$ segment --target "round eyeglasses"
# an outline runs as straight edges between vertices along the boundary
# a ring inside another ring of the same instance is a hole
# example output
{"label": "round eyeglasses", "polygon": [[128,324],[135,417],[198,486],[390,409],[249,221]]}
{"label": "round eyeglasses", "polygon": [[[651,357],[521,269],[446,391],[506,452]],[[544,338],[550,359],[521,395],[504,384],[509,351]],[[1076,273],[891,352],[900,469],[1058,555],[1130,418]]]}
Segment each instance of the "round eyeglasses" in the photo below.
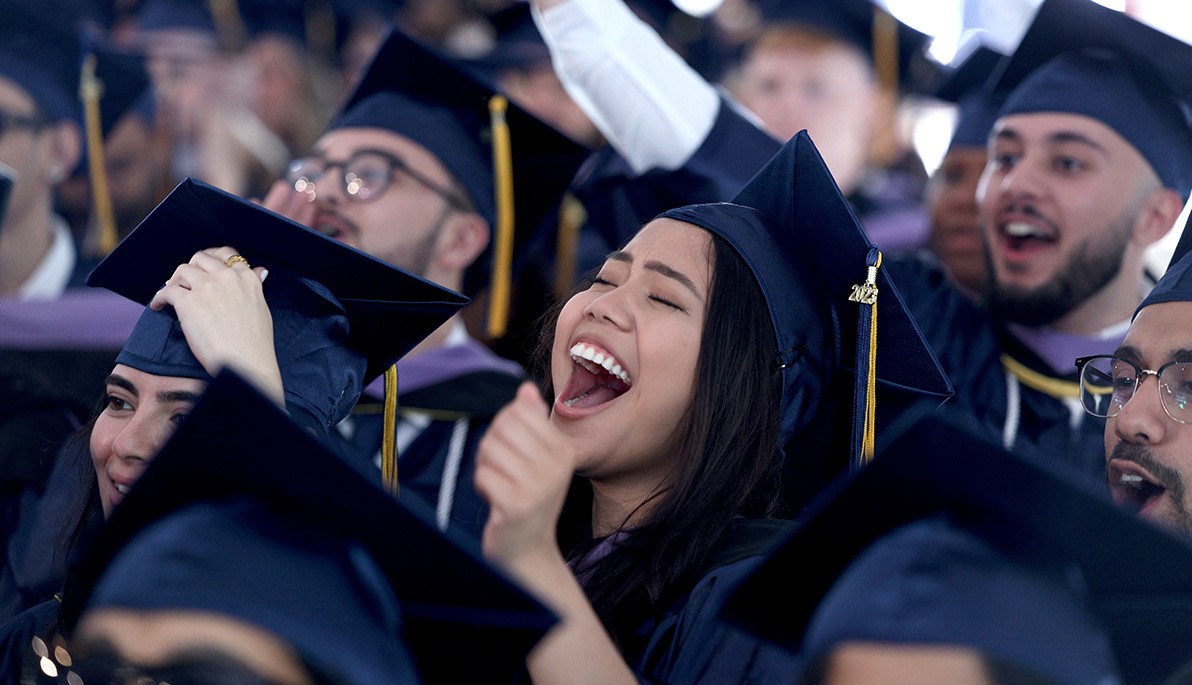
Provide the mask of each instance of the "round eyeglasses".
{"label": "round eyeglasses", "polygon": [[351,200],[363,203],[375,200],[384,194],[391,186],[400,184],[399,172],[443,198],[454,209],[461,211],[472,211],[469,201],[457,193],[429,179],[424,175],[412,169],[400,158],[388,152],[374,149],[362,149],[355,152],[343,161],[330,161],[320,155],[312,155],[294,160],[288,167],[287,180],[296,191],[306,193],[313,201],[316,185],[324,175],[336,168],[341,172],[338,176],[343,193]]}
{"label": "round eyeglasses", "polygon": [[1113,418],[1120,414],[1146,376],[1151,375],[1156,377],[1161,404],[1168,416],[1179,423],[1192,424],[1192,363],[1170,362],[1155,370],[1143,369],[1132,361],[1111,355],[1101,355],[1080,358],[1075,361],[1080,374],[1080,388],[1083,407],[1091,415],[1104,418]]}

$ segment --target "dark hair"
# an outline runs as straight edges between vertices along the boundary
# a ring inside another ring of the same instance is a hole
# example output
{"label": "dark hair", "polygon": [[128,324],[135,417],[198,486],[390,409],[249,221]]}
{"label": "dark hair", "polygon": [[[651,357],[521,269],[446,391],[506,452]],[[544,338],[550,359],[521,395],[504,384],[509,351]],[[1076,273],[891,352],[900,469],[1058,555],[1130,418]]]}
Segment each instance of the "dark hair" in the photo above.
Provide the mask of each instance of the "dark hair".
{"label": "dark hair", "polygon": [[[668,488],[652,495],[653,508],[643,523],[626,531],[610,553],[576,570],[593,607],[623,651],[636,651],[631,632],[657,608],[676,600],[697,581],[713,547],[736,516],[769,516],[777,501],[780,477],[779,417],[780,389],[775,357],[775,338],[766,303],[751,271],[728,243],[711,233],[708,261],[714,266],[698,361],[693,401],[675,433],[675,471]],[[584,481],[572,488],[560,527],[565,550],[569,522],[586,516],[590,524],[590,488]],[[554,326],[546,326],[538,357],[549,358]],[[572,556],[582,556],[594,543],[577,546]]]}
{"label": "dark hair", "polygon": [[106,395],[99,400],[89,420],[64,442],[59,458],[70,471],[74,479],[76,496],[64,520],[64,526],[58,538],[59,550],[65,555],[64,561],[69,560],[73,552],[88,531],[97,526],[103,515],[99,494],[97,477],[91,460],[90,441],[93,428],[106,403]]}

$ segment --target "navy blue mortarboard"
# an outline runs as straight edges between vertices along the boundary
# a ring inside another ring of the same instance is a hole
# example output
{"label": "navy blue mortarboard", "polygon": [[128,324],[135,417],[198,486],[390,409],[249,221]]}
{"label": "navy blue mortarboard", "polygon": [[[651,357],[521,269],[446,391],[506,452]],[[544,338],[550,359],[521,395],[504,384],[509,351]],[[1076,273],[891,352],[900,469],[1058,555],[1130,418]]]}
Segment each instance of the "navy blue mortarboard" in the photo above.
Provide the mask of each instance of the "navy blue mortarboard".
{"label": "navy blue mortarboard", "polygon": [[[726,603],[723,614],[728,620],[769,641],[813,657],[842,641],[961,645],[1064,682],[1104,682],[1099,678],[1115,660],[1126,683],[1158,683],[1192,657],[1192,546],[1113,505],[1106,493],[1051,465],[1008,453],[968,425],[937,416],[915,425],[863,471],[825,491],[796,531],[777,547]],[[1102,650],[1101,631],[1109,635],[1113,658]]]}
{"label": "navy blue mortarboard", "polygon": [[764,21],[775,24],[793,24],[813,26],[857,47],[871,59],[881,83],[890,87],[913,87],[922,76],[918,72],[924,68],[921,54],[929,39],[927,35],[915,30],[899,21],[871,0],[835,0],[831,2],[820,0],[759,0],[757,4]]}
{"label": "navy blue mortarboard", "polygon": [[432,152],[464,189],[474,208],[494,228],[490,247],[465,274],[464,292],[472,295],[491,277],[493,281],[488,331],[493,338],[503,335],[511,278],[518,265],[515,260],[539,229],[555,217],[561,197],[587,153],[584,148],[507,100],[492,87],[461,66],[394,29],[384,41],[341,112],[328,128],[381,128],[408,138]]}
{"label": "navy blue mortarboard", "polygon": [[1192,301],[1192,233],[1189,229],[1192,225],[1192,214],[1184,227],[1177,245],[1166,271],[1135,311],[1133,316],[1137,317],[1139,311],[1145,307],[1154,304],[1177,301]]}
{"label": "navy blue mortarboard", "polygon": [[[276,539],[273,530],[292,527],[296,535],[284,535],[285,556],[302,549],[301,531],[314,530],[326,539],[357,545],[365,551],[398,602],[403,638],[425,683],[510,682],[524,667],[525,655],[556,620],[545,608],[488,565],[473,545],[436,530],[429,513],[394,499],[293,424],[282,411],[229,371],[214,379],[189,416],[149,465],[75,569],[78,592],[63,597],[63,626],[72,632],[86,608],[121,603],[136,609],[183,607],[225,612],[260,623],[260,615],[273,609],[282,614],[268,628],[287,636],[275,626],[302,624],[327,639],[325,645],[310,643],[304,656],[339,669],[349,684],[389,682],[351,678],[354,669],[394,663],[394,659],[368,654],[370,642],[345,645],[347,639],[364,633],[376,637],[384,605],[360,606],[358,597],[341,612],[329,600],[348,589],[327,587],[327,598],[315,599],[294,591],[286,577],[291,565],[273,567],[251,553],[240,555],[233,549],[212,549],[225,531],[237,548],[248,542],[229,529],[229,520],[200,511],[165,519],[196,504],[250,500],[274,513],[267,523],[252,523],[251,534]],[[197,549],[226,558],[172,562],[169,568],[144,567],[132,574],[118,574],[136,560],[140,534],[163,537],[171,531],[196,531],[200,540],[172,539],[182,552]],[[216,568],[245,586],[218,588],[198,570]],[[371,609],[373,622],[363,627],[339,626],[339,619]],[[188,568],[185,583],[170,578],[169,569]],[[260,599],[246,596],[249,583],[262,583]],[[314,579],[321,569],[310,572],[295,570],[299,578]],[[219,527],[211,533],[201,525],[209,521]],[[160,534],[153,522],[165,520]],[[229,567],[238,563],[248,567],[241,571]]]}
{"label": "navy blue mortarboard", "polygon": [[[201,249],[233,245],[251,265],[267,267],[271,273],[262,287],[273,318],[275,345],[288,406],[301,408],[321,431],[327,431],[352,408],[363,384],[381,373],[468,302],[462,296],[403,271],[250,202],[189,178],[181,183],[88,277],[88,286],[104,287],[146,306],[176,267]],[[147,308],[116,361],[158,375],[208,378],[208,374],[190,352],[179,323],[170,308],[157,312]]]}
{"label": "navy blue mortarboard", "polygon": [[494,76],[503,70],[512,68],[526,70],[541,67],[551,68],[551,58],[549,50],[533,20],[529,3],[519,1],[491,15],[489,20],[496,34],[493,47],[484,56],[468,61],[481,69],[483,73]]}
{"label": "navy blue mortarboard", "polygon": [[52,122],[75,118],[78,111],[79,39],[75,31],[79,18],[71,3],[34,3],[2,0],[0,8],[4,21],[0,29],[0,76],[14,82],[32,98],[45,120]]}
{"label": "navy blue mortarboard", "polygon": [[691,223],[709,230],[730,243],[752,271],[766,299],[776,336],[776,365],[782,370],[781,437],[784,443],[807,427],[835,391],[836,370],[850,365],[848,357],[855,355],[854,429],[851,456],[855,467],[872,456],[875,384],[879,379],[884,386],[942,399],[951,395],[952,388],[893,284],[880,268],[880,253],[869,240],[805,130],[795,135],[730,203],[695,205],[665,212],[660,216]]}
{"label": "navy blue mortarboard", "polygon": [[974,147],[985,148],[989,134],[995,123],[1004,100],[1004,93],[995,93],[986,89],[992,74],[1005,55],[979,44],[943,82],[935,94],[938,99],[957,104],[957,121],[949,146]]}
{"label": "navy blue mortarboard", "polygon": [[1192,189],[1192,128],[1189,117],[1189,96],[1192,92],[1192,46],[1118,12],[1086,0],[1044,0],[1020,44],[997,78],[996,89],[1011,91],[1001,113],[1063,112],[1087,116],[1108,126],[1133,145],[1150,164],[1164,185],[1187,197]]}
{"label": "navy blue mortarboard", "polygon": [[151,31],[175,29],[183,29],[206,32],[215,34],[217,27],[210,11],[209,3],[205,0],[145,0],[137,13],[137,26],[142,31]]}

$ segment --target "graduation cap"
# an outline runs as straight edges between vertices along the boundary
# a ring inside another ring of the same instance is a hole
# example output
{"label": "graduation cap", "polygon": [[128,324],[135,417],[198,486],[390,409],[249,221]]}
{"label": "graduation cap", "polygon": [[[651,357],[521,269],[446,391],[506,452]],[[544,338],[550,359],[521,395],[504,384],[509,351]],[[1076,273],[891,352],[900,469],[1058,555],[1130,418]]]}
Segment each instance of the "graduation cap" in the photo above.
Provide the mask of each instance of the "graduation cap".
{"label": "graduation cap", "polygon": [[[146,306],[178,265],[188,262],[196,251],[224,245],[234,246],[251,265],[268,267],[270,274],[262,288],[273,318],[275,345],[288,407],[301,409],[320,433],[330,430],[351,408],[365,383],[376,377],[468,302],[464,297],[343,244],[255,204],[189,178],[178,185],[88,276],[87,285],[106,288]],[[205,378],[209,376],[191,352],[172,308],[156,311],[146,309],[116,361],[153,374]]]}
{"label": "graduation cap", "polygon": [[781,437],[783,443],[804,430],[815,417],[820,406],[835,394],[836,369],[849,365],[848,357],[854,355],[853,439],[850,456],[854,469],[870,459],[873,449],[876,381],[897,392],[945,399],[953,390],[894,286],[881,268],[881,254],[864,232],[805,130],[795,135],[730,203],[696,205],[663,212],[661,216],[701,226],[729,242],[749,267],[766,299],[776,336],[776,364],[782,372]]}
{"label": "graduation cap", "polygon": [[93,38],[85,37],[79,85],[79,96],[82,102],[88,168],[90,176],[92,200],[100,229],[100,254],[107,255],[118,243],[118,234],[106,175],[104,142],[127,113],[138,111],[144,103],[152,98],[149,78],[145,68],[145,59],[141,54],[115,50],[98,44]]}
{"label": "graduation cap", "polygon": [[[1053,465],[1011,454],[956,418],[933,417],[911,428],[865,470],[825,491],[805,520],[741,585],[722,610],[723,617],[760,637],[811,657],[848,638],[868,642],[958,644],[1045,674],[1061,682],[1102,682],[1087,670],[1116,660],[1126,683],[1159,683],[1192,657],[1192,546],[1116,507],[1104,492]],[[1115,658],[1104,657],[1099,650],[1097,624],[1108,633]],[[940,517],[962,534],[936,529],[938,522],[904,529],[908,524]],[[936,557],[913,556],[934,545],[945,553]]]}
{"label": "graduation cap", "polygon": [[542,66],[550,68],[551,55],[548,48],[533,20],[529,3],[519,1],[489,16],[489,21],[495,32],[495,39],[492,49],[482,56],[468,61],[480,69],[487,77],[494,78],[502,71],[508,69],[530,70]]}
{"label": "graduation cap", "polygon": [[915,30],[899,21],[876,3],[869,0],[759,0],[757,4],[764,22],[775,24],[793,24],[814,26],[858,48],[871,59],[881,83],[893,89],[914,86],[923,64],[918,59],[929,39],[927,35]]}
{"label": "graduation cap", "polygon": [[949,146],[974,147],[985,148],[990,133],[1003,103],[1005,94],[991,91],[986,88],[993,73],[1005,56],[998,52],[982,45],[977,45],[965,59],[947,77],[935,93],[938,99],[953,103],[957,106],[957,120]]}
{"label": "graduation cap", "polygon": [[247,40],[247,30],[236,0],[145,0],[137,13],[137,24],[140,31],[145,32],[168,30],[182,30],[210,34],[226,52],[238,52]]}
{"label": "graduation cap", "polygon": [[1086,0],[1044,0],[1020,44],[998,75],[995,88],[1010,92],[1000,115],[1037,112],[1062,112],[1087,116],[1109,126],[1138,150],[1166,186],[1176,190],[1186,199],[1192,186],[1192,129],[1189,122],[1189,97],[1192,92],[1192,46],[1118,12]]}
{"label": "graduation cap", "polygon": [[77,102],[80,44],[76,28],[79,17],[72,2],[54,3],[32,3],[13,0],[1,0],[0,8],[4,21],[0,27],[0,75],[15,83],[33,99],[45,121],[54,122],[75,118],[78,109]]}
{"label": "graduation cap", "polygon": [[[556,620],[553,615],[484,561],[476,550],[437,530],[426,512],[391,497],[292,423],[282,411],[231,372],[223,372],[212,383],[181,426],[153,460],[84,555],[76,569],[77,591],[63,597],[62,625],[72,632],[88,607],[125,606],[134,609],[196,609],[238,616],[294,640],[293,625],[314,631],[316,637],[295,645],[304,657],[353,683],[392,682],[385,678],[362,680],[351,677],[377,664],[393,663],[393,659],[367,653],[372,643],[348,643],[366,627],[339,626],[333,619],[345,616],[327,600],[348,590],[326,586],[327,599],[294,592],[287,579],[291,561],[275,569],[254,553],[234,554],[246,541],[234,534],[225,518],[211,534],[202,524],[213,517],[202,513],[174,515],[197,504],[250,500],[274,513],[268,525],[259,524],[252,534],[293,526],[295,533],[282,541],[301,550],[301,531],[311,528],[326,537],[362,546],[397,601],[404,640],[425,683],[510,682],[524,667],[525,655]],[[134,565],[141,548],[172,546],[222,558],[173,561],[166,567]],[[177,540],[156,546],[157,520],[168,530],[200,531],[206,540]],[[198,571],[211,568],[227,574],[236,585],[218,586]],[[236,546],[224,551],[216,546],[225,531]],[[189,569],[184,584],[169,572],[177,568]],[[266,624],[262,615],[271,611],[279,613]],[[369,607],[346,607],[357,616]],[[243,563],[252,576],[231,567]],[[380,638],[374,626],[367,633]]]}
{"label": "graduation cap", "polygon": [[495,338],[504,334],[512,278],[516,268],[515,255],[521,255],[539,229],[554,218],[563,194],[587,152],[584,148],[512,103],[459,64],[432,51],[396,29],[388,35],[329,130],[360,127],[385,129],[414,141],[433,153],[464,189],[476,212],[485,218],[494,229],[490,248],[465,272],[464,291],[473,295],[492,277],[488,335]]}
{"label": "graduation cap", "polygon": [[1189,229],[1192,224],[1192,215],[1190,215],[1184,227],[1167,269],[1164,274],[1143,300],[1133,314],[1133,319],[1146,306],[1165,302],[1184,301],[1192,301],[1192,233]]}

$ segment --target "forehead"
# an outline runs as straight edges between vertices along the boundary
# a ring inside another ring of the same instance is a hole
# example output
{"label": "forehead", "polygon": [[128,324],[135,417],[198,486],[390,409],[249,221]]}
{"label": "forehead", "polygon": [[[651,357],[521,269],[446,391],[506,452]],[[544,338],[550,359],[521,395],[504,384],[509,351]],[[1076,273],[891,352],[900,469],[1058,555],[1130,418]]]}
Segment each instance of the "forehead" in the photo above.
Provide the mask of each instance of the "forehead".
{"label": "forehead", "polygon": [[132,383],[139,393],[155,393],[171,391],[179,391],[199,393],[205,388],[205,382],[198,379],[174,376],[166,376],[149,373],[124,364],[116,364],[111,373]]}
{"label": "forehead", "polygon": [[14,114],[28,115],[35,111],[36,105],[32,97],[21,87],[15,82],[7,78],[0,76],[0,110]]}
{"label": "forehead", "polygon": [[1192,302],[1181,301],[1157,303],[1143,308],[1132,323],[1123,344],[1139,351],[1145,363],[1157,365],[1170,361],[1167,357],[1172,350],[1192,349]]}
{"label": "forehead", "polygon": [[355,152],[364,149],[382,150],[398,157],[411,168],[428,176],[433,180],[444,182],[451,177],[436,155],[425,147],[409,138],[383,128],[346,127],[327,132],[315,143],[314,152],[335,160],[343,160]]}
{"label": "forehead", "polygon": [[1142,159],[1135,147],[1113,129],[1099,120],[1080,114],[1057,112],[1033,112],[1006,115],[999,118],[995,124],[991,136],[991,140],[997,140],[999,134],[1008,134],[1027,144],[1049,144],[1062,139],[1063,136],[1074,135],[1090,140],[1107,150],[1138,160]]}
{"label": "forehead", "polygon": [[636,262],[648,260],[661,262],[674,269],[682,272],[698,284],[710,285],[712,267],[711,236],[706,230],[692,224],[668,218],[660,218],[647,223],[629,242],[623,250]]}

